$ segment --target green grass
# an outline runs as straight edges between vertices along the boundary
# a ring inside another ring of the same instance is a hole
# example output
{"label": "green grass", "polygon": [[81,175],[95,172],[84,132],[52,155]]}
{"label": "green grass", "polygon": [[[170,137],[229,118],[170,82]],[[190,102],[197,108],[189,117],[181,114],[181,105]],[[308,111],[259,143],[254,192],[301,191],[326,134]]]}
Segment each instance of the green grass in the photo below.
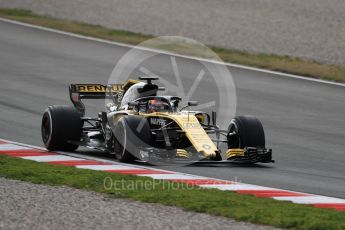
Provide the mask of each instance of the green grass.
{"label": "green grass", "polygon": [[[290,202],[277,201],[267,198],[258,198],[248,195],[240,195],[230,191],[223,191],[215,189],[204,189],[179,183],[171,183],[166,181],[156,180],[155,181],[147,177],[142,177],[97,171],[79,169],[72,167],[53,165],[4,156],[0,154],[0,176],[7,178],[25,181],[40,184],[45,184],[57,186],[64,185],[75,188],[107,194],[111,197],[116,198],[128,198],[134,200],[180,207],[187,210],[205,213],[220,216],[229,217],[237,220],[260,224],[270,225],[283,228],[290,228],[314,230],[321,229],[345,229],[345,213],[327,209],[320,209],[305,205],[294,204]],[[111,187],[111,180],[116,187]]]}
{"label": "green grass", "polygon": [[[318,63],[313,61],[285,56],[262,54],[256,54],[245,52],[214,47],[210,47],[223,61],[238,64],[262,68],[310,77],[332,81],[345,82],[345,66],[341,66]],[[35,14],[28,10],[14,9],[0,9],[0,17],[6,18],[65,31],[71,32],[83,35],[95,37],[113,41],[136,45],[148,39],[153,38],[153,36],[125,31],[106,28],[98,25],[92,25],[84,23],[59,19],[55,19],[48,16]],[[187,49],[183,46],[168,46],[163,44],[159,47],[155,47],[182,54],[204,57],[202,53],[198,52],[195,53],[193,49]]]}

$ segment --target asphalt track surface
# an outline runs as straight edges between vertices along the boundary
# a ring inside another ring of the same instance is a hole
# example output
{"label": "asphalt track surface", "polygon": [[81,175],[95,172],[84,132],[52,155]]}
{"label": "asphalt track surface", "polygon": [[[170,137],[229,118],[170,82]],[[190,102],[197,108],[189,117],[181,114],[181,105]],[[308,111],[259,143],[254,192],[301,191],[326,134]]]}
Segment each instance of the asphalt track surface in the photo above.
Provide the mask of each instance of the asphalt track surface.
{"label": "asphalt track surface", "polygon": [[[262,120],[265,128],[267,146],[273,148],[275,164],[262,164],[255,166],[226,165],[220,166],[162,166],[164,169],[229,180],[237,180],[247,183],[336,197],[345,198],[345,153],[344,149],[345,139],[345,87],[321,83],[239,68],[229,67],[235,82],[237,91],[237,114],[254,114]],[[0,138],[7,139],[33,145],[42,146],[40,131],[41,116],[46,106],[54,104],[69,104],[68,87],[70,83],[98,82],[106,83],[115,63],[127,52],[129,48],[81,39],[4,22],[0,22]],[[158,58],[152,59],[150,65],[162,75],[168,67],[163,54]],[[176,58],[177,62],[183,64],[186,69],[193,69],[197,65],[193,61],[182,58]],[[89,102],[88,110],[94,114],[103,107],[104,103]],[[90,151],[84,153],[109,158],[110,156]],[[205,89],[205,96],[209,97],[216,93]]]}

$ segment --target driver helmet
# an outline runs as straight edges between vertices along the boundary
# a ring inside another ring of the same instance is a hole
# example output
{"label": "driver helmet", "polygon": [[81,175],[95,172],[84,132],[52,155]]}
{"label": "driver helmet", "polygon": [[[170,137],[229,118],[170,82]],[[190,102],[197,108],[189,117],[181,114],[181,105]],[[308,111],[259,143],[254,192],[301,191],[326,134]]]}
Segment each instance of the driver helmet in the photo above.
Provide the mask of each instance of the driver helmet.
{"label": "driver helmet", "polygon": [[148,112],[150,113],[164,111],[168,111],[170,107],[168,103],[160,100],[154,99],[148,101]]}

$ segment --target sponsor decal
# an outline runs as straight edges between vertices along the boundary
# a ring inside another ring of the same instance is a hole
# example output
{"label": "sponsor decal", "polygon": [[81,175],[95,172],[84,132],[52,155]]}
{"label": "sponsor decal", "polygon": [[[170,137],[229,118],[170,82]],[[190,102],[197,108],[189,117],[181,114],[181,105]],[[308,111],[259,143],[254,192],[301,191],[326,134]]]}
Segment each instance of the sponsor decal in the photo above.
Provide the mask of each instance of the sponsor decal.
{"label": "sponsor decal", "polygon": [[[106,86],[98,84],[88,84],[83,85],[77,85],[77,88],[78,92],[83,93],[88,93],[86,92],[93,93],[104,93],[108,90],[110,89],[106,87]],[[111,87],[111,92],[118,92],[122,90],[122,85],[120,84],[113,84]]]}
{"label": "sponsor decal", "polygon": [[186,129],[196,129],[201,128],[201,127],[200,123],[192,123],[188,122],[190,123],[183,123],[183,127]]}
{"label": "sponsor decal", "polygon": [[166,121],[165,119],[157,118],[150,118],[150,124],[155,125],[165,126],[166,125]]}

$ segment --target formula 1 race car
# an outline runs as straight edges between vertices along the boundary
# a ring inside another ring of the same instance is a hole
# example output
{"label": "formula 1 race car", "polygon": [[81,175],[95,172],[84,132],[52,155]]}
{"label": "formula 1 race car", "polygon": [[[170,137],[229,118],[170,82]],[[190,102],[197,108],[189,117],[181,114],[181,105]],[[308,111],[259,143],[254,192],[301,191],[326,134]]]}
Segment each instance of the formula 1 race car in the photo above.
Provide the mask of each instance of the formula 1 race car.
{"label": "formula 1 race car", "polygon": [[[108,152],[115,155],[117,159],[123,162],[142,161],[148,162],[163,161],[220,162],[226,162],[265,163],[272,162],[272,150],[265,147],[265,136],[261,122],[253,116],[237,116],[231,120],[227,130],[221,130],[216,123],[216,113],[208,114],[204,112],[190,110],[190,108],[197,105],[197,101],[189,101],[186,107],[178,108],[182,98],[175,96],[158,96],[157,92],[165,89],[153,83],[159,77],[140,77],[139,80],[129,80],[123,84],[102,85],[98,84],[73,84],[69,86],[70,98],[74,106],[54,105],[47,108],[43,115],[41,129],[43,142],[48,150],[74,151],[79,145]],[[81,99],[105,99],[105,111],[99,112],[98,117],[85,117],[85,107]],[[226,143],[227,147],[224,151],[219,147],[221,143]]]}

